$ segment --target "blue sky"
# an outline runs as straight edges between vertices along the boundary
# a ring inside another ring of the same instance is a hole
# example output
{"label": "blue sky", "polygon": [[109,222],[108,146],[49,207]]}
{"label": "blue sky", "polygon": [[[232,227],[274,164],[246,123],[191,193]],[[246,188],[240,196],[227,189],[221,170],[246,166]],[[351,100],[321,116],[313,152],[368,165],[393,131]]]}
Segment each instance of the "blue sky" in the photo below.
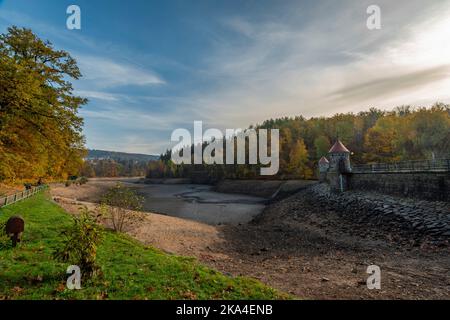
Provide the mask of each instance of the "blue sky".
{"label": "blue sky", "polygon": [[[84,77],[75,83],[76,93],[89,98],[90,102],[80,112],[85,119],[85,134],[89,148],[158,154],[171,146],[170,137],[172,130],[182,127],[192,130],[193,120],[203,120],[205,128],[243,128],[270,118],[301,115],[309,117],[352,111],[357,112],[375,106],[389,109],[401,104],[428,105],[436,101],[450,102],[450,41],[450,1],[413,0],[409,1],[216,1],[187,0],[181,1],[128,1],[2,0],[0,4],[0,31],[4,32],[9,25],[30,27],[40,36],[51,41],[56,48],[68,50],[77,60]],[[81,7],[82,30],[66,30],[66,9],[72,3]],[[367,6],[377,3],[381,8],[382,30],[367,30]]]}

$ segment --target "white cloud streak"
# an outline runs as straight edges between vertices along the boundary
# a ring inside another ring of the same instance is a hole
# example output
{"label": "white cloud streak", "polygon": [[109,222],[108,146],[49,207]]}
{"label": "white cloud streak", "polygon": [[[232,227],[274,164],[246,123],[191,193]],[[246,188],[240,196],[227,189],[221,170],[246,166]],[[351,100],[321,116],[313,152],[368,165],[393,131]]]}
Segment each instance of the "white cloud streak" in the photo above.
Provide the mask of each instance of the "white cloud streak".
{"label": "white cloud streak", "polygon": [[154,72],[126,63],[122,63],[109,59],[103,57],[95,56],[77,55],[76,58],[85,81],[92,83],[98,88],[109,88],[121,86],[146,86],[161,85],[166,83],[163,79]]}
{"label": "white cloud streak", "polygon": [[220,127],[243,126],[273,117],[300,115],[310,116],[329,115],[337,112],[358,111],[371,107],[389,108],[404,104],[429,104],[439,101],[447,102],[450,90],[449,69],[450,46],[447,40],[450,27],[449,1],[443,1],[429,7],[424,1],[415,1],[410,4],[409,13],[413,10],[414,14],[408,14],[396,4],[384,1],[381,6],[384,19],[383,30],[370,32],[365,26],[366,16],[364,5],[340,7],[327,18],[328,10],[321,14],[305,26],[299,27],[289,19],[265,22],[251,22],[240,16],[224,21],[224,26],[241,37],[241,41],[222,39],[217,42],[216,49],[208,62],[208,74],[221,80],[222,84],[213,90],[192,98],[201,100],[199,108],[203,110],[210,123]]}

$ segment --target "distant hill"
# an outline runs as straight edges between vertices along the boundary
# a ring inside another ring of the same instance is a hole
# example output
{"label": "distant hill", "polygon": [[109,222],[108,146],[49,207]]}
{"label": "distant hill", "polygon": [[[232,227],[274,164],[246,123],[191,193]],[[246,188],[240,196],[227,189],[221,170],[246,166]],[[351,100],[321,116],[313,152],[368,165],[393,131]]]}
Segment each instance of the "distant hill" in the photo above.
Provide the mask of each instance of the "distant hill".
{"label": "distant hill", "polygon": [[130,153],[110,151],[90,149],[88,149],[88,154],[86,158],[87,160],[104,159],[110,159],[118,161],[124,161],[133,160],[141,162],[145,162],[157,160],[159,159],[159,156],[155,155],[140,154],[134,153]]}

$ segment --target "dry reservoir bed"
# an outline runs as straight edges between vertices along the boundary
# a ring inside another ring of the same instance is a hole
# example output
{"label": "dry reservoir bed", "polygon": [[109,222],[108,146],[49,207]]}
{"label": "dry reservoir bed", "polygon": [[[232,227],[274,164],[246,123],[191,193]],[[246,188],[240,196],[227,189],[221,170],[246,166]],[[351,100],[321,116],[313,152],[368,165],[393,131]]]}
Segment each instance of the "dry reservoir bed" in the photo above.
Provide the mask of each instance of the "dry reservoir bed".
{"label": "dry reservoir bed", "polygon": [[[397,236],[390,231],[371,224],[361,227],[360,223],[343,218],[340,212],[316,206],[306,199],[301,193],[266,207],[254,222],[220,225],[213,225],[191,220],[152,213],[135,213],[134,223],[128,227],[127,232],[138,240],[172,253],[197,257],[201,261],[227,274],[252,276],[272,286],[303,298],[340,299],[392,298],[397,299],[450,299],[450,258],[448,246],[437,247],[425,242],[419,243]],[[95,211],[95,202],[105,189],[116,182],[96,180],[85,185],[72,187],[54,186],[52,192],[58,203],[70,212],[75,213],[81,205],[87,205]],[[381,290],[369,290],[366,286],[366,267],[372,263],[381,267]],[[85,204],[80,199],[87,200]]]}

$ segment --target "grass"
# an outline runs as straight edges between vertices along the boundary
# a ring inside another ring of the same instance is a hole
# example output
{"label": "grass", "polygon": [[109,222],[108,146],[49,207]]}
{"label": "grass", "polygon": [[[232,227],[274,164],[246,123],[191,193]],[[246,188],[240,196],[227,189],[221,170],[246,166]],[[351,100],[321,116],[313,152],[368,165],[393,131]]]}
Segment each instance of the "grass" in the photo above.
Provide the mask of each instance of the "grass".
{"label": "grass", "polygon": [[125,235],[107,231],[103,242],[99,248],[97,260],[103,271],[103,276],[87,281],[82,281],[82,290],[70,290],[66,288],[66,271],[68,264],[57,262],[52,257],[52,251],[61,243],[60,231],[72,223],[71,216],[50,200],[45,193],[7,207],[0,209],[0,223],[4,222],[12,215],[20,214],[25,220],[25,231],[22,237],[22,242],[15,248],[0,248],[0,299],[279,299],[289,297],[255,280],[243,277],[228,277],[202,265],[193,258],[183,257],[167,254],[152,247],[146,246]]}

